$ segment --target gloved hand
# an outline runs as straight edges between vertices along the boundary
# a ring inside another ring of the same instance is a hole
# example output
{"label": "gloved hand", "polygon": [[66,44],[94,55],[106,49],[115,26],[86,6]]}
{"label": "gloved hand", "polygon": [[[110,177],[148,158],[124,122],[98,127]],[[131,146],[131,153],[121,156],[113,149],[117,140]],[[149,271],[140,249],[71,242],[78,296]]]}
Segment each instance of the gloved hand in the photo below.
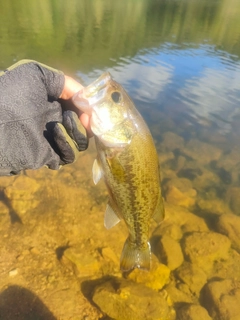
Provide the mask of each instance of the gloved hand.
{"label": "gloved hand", "polygon": [[88,140],[86,131],[79,120],[77,114],[71,111],[63,111],[61,101],[59,98],[67,100],[76,92],[83,87],[73,79],[66,76],[61,72],[41,64],[35,61],[20,61],[0,74],[0,176],[5,175],[16,174],[25,169],[35,169],[46,166],[52,169],[58,169],[62,165],[74,162],[79,151],[85,150],[88,146]]}
{"label": "gloved hand", "polygon": [[53,139],[56,145],[58,154],[59,154],[61,159],[60,164],[66,164],[74,162],[78,156],[79,152],[87,149],[88,145],[88,140],[86,135],[86,131],[80,122],[76,113],[72,111],[68,110],[63,113],[63,119],[62,123],[55,123],[53,129]]}

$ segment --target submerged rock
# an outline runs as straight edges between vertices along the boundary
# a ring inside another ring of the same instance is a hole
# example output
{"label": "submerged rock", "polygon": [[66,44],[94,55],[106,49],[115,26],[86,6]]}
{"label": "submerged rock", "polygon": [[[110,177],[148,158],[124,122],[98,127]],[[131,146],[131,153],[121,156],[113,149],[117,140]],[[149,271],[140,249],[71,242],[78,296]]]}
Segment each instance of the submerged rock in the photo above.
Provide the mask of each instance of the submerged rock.
{"label": "submerged rock", "polygon": [[215,161],[219,159],[222,153],[222,150],[214,146],[214,145],[199,141],[200,140],[195,139],[191,139],[186,145],[186,146],[183,151],[185,155],[195,160],[201,164],[207,164],[211,162],[211,161]]}
{"label": "submerged rock", "polygon": [[28,177],[24,175],[21,175],[15,179],[11,185],[7,186],[4,190],[4,194],[9,201],[10,204],[12,208],[16,213],[21,215],[25,213],[29,210],[36,208],[39,204],[41,200],[38,196],[37,198],[35,195],[38,190],[39,190],[40,186],[35,180]]}
{"label": "submerged rock", "polygon": [[96,257],[92,254],[88,253],[82,253],[82,251],[78,251],[77,249],[73,248],[70,247],[65,250],[62,258],[62,262],[67,265],[68,264],[72,265],[73,270],[77,276],[81,278],[94,276],[96,277],[101,271],[100,264]]}
{"label": "submerged rock", "polygon": [[194,206],[196,199],[195,199],[197,194],[196,190],[192,188],[192,185],[190,180],[185,178],[174,178],[176,179],[172,179],[164,185],[165,197],[167,202],[172,204],[177,205],[188,208]]}
{"label": "submerged rock", "polygon": [[165,204],[165,212],[166,216],[165,220],[169,222],[170,223],[174,223],[180,226],[182,231],[187,233],[195,231],[204,232],[209,230],[205,221],[203,218],[197,216],[186,209],[185,208],[166,203]]}
{"label": "submerged rock", "polygon": [[171,238],[175,240],[179,240],[181,239],[183,234],[181,229],[180,226],[175,223],[172,222],[167,219],[167,220],[162,221],[160,225],[157,227],[153,233],[153,237],[159,237],[166,235],[170,236]]}
{"label": "submerged rock", "polygon": [[150,320],[166,320],[171,319],[170,312],[167,302],[163,294],[149,288],[141,284],[122,279],[110,279],[96,286],[92,298],[93,302],[109,317],[116,320],[137,320],[141,319]]}
{"label": "submerged rock", "polygon": [[182,290],[179,290],[174,282],[172,282],[166,286],[165,289],[169,297],[170,301],[174,304],[191,303],[193,302],[193,298],[191,294],[188,291],[187,293]]}
{"label": "submerged rock", "polygon": [[[240,146],[233,148],[230,152],[224,153],[221,157],[216,163],[216,170],[220,173],[220,177],[223,178],[223,182],[227,177],[226,183],[228,179],[229,181],[230,182],[235,183],[239,183],[239,179],[240,161]],[[223,172],[223,177],[222,175]]]}
{"label": "submerged rock", "polygon": [[195,304],[188,304],[190,305],[186,305],[177,311],[177,319],[180,320],[210,320],[212,319],[209,315],[206,309],[199,305]]}
{"label": "submerged rock", "polygon": [[227,171],[230,171],[240,163],[240,147],[234,147],[230,152],[226,153],[224,153],[216,164],[218,168],[223,168]]}
{"label": "submerged rock", "polygon": [[169,236],[167,235],[163,235],[165,236],[162,236],[158,243],[156,245],[155,252],[156,252],[159,259],[161,261],[167,265],[170,270],[174,270],[176,269],[183,263],[184,259],[180,244],[175,240]]}
{"label": "submerged rock", "polygon": [[171,152],[167,152],[165,153],[161,153],[158,158],[159,158],[159,162],[161,166],[162,164],[169,161],[170,160],[174,159],[174,154]]}
{"label": "submerged rock", "polygon": [[220,216],[216,225],[216,227],[217,231],[225,235],[230,239],[232,243],[232,247],[238,251],[240,254],[240,217],[233,214],[226,214],[221,216]]}
{"label": "submerged rock", "polygon": [[189,263],[185,262],[183,265],[176,270],[176,274],[179,279],[184,283],[187,284],[191,292],[198,295],[201,290],[206,283],[207,281],[207,276],[203,270],[196,265]]}
{"label": "submerged rock", "polygon": [[220,215],[224,214],[231,213],[231,211],[226,202],[218,198],[211,199],[207,199],[199,198],[197,201],[197,205],[201,211],[202,213],[209,214]]}
{"label": "submerged rock", "polygon": [[203,304],[206,308],[211,316],[212,316],[214,320],[239,320],[240,314],[240,303],[239,305],[240,297],[240,282],[229,279],[225,279],[227,280],[213,281],[206,285],[203,292]]}
{"label": "submerged rock", "polygon": [[143,270],[138,269],[134,269],[128,276],[128,279],[130,279],[138,283],[141,283],[157,291],[161,289],[167,284],[169,283],[170,274],[170,270],[166,265],[158,263],[157,259],[152,256],[152,265],[150,271],[147,272]]}
{"label": "submerged rock", "polygon": [[4,203],[0,201],[0,217],[3,216],[7,215],[9,213],[9,209]]}
{"label": "submerged rock", "polygon": [[230,207],[235,214],[240,216],[240,188],[238,187],[231,187],[233,188],[229,188],[229,190],[227,192],[226,199],[229,204]]}
{"label": "submerged rock", "polygon": [[217,174],[212,171],[206,169],[205,167],[201,166],[201,174],[195,176],[195,177],[193,180],[193,187],[200,191],[204,190],[202,189],[208,190],[211,188],[215,188],[221,184],[221,180]]}
{"label": "submerged rock", "polygon": [[165,146],[167,150],[174,151],[176,149],[182,149],[184,146],[184,140],[181,136],[177,135],[174,133],[169,131],[163,134],[163,142],[162,142],[164,146]]}
{"label": "submerged rock", "polygon": [[195,232],[186,236],[184,239],[182,247],[185,255],[189,260],[190,262],[195,263],[206,272],[209,272],[212,268],[214,261],[222,259],[228,259],[229,251],[231,244],[230,240],[225,236],[218,233],[212,232]]}
{"label": "submerged rock", "polygon": [[229,254],[229,256],[227,260],[223,260],[215,261],[213,268],[210,273],[208,278],[223,279],[229,278],[229,275],[233,275],[234,279],[240,281],[240,254],[236,251],[234,249],[230,249]]}

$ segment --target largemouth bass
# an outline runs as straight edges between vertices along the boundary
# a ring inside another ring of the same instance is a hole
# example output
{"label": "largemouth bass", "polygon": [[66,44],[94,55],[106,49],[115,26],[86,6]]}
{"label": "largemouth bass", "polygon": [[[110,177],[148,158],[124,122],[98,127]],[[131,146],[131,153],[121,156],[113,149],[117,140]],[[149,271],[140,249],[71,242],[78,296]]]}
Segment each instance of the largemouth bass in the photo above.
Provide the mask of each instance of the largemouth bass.
{"label": "largemouth bass", "polygon": [[103,177],[109,194],[109,201],[106,209],[104,223],[106,228],[108,229],[115,225],[122,219],[125,221],[129,232],[129,236],[124,245],[120,261],[120,267],[123,272],[138,268],[149,270],[151,250],[149,240],[149,233],[150,219],[153,218],[159,223],[164,217],[164,207],[161,194],[159,165],[157,152],[150,132],[144,120],[125,91],[118,83],[114,81],[109,73],[104,73],[101,77],[78,93],[73,98],[73,103],[83,111],[91,116],[90,122],[91,128],[94,134],[97,152],[97,158],[94,162],[93,169],[93,178],[95,185]]}

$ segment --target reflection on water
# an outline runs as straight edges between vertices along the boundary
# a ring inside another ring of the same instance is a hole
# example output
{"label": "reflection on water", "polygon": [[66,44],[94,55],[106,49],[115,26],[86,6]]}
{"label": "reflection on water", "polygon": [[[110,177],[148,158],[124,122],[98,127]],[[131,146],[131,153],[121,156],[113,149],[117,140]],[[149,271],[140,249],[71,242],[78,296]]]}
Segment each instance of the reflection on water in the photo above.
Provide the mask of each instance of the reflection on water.
{"label": "reflection on water", "polygon": [[[103,226],[103,214],[107,200],[104,184],[94,187],[91,181],[91,167],[95,154],[94,146],[90,147],[87,153],[81,155],[78,162],[57,172],[46,170],[30,171],[21,177],[0,178],[0,235],[2,246],[0,258],[0,273],[1,297],[5,298],[6,286],[11,284],[26,288],[38,296],[58,319],[97,319],[106,314],[113,319],[128,319],[139,312],[147,319],[176,319],[194,319],[195,314],[201,315],[202,319],[238,319],[240,311],[238,306],[240,287],[240,217],[240,150],[239,146],[240,96],[240,3],[236,0],[187,1],[162,0],[84,1],[71,0],[67,2],[46,0],[40,2],[8,0],[0,0],[0,70],[23,58],[31,58],[61,69],[88,85],[107,69],[124,86],[145,118],[153,134],[159,154],[162,174],[162,186],[165,197],[167,218],[157,229],[153,221],[152,232],[153,264],[151,273],[142,273],[136,270],[124,280],[119,272],[119,258],[126,234],[124,223],[106,232]],[[0,304],[0,319],[2,310],[9,310]]]}

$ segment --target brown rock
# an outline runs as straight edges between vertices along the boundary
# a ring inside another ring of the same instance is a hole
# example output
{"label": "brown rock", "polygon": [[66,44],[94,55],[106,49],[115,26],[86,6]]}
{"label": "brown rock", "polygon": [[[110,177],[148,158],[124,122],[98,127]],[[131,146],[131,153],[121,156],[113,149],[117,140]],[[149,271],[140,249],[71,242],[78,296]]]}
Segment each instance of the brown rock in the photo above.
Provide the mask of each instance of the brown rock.
{"label": "brown rock", "polygon": [[183,232],[188,232],[198,231],[202,232],[207,231],[209,230],[206,223],[203,218],[201,218],[192,213],[186,209],[185,208],[166,203],[165,204],[165,212],[166,218],[165,216],[166,223],[168,220],[169,224],[170,222],[180,225]]}
{"label": "brown rock", "polygon": [[146,286],[158,291],[158,290],[162,289],[165,285],[169,283],[170,273],[170,269],[165,265],[158,262],[156,257],[152,256],[151,270],[147,271],[138,269],[134,269],[128,276],[128,280],[129,278],[135,282],[144,284]]}
{"label": "brown rock", "polygon": [[176,149],[182,149],[184,145],[184,140],[181,136],[174,134],[176,133],[170,132],[165,132],[163,136],[163,143],[167,150],[171,150],[172,151]]}
{"label": "brown rock", "polygon": [[226,215],[221,215],[218,220],[216,227],[218,232],[219,232],[225,235],[230,239],[232,243],[232,247],[238,251],[240,254],[240,217],[233,214],[224,214]]}
{"label": "brown rock", "polygon": [[76,249],[76,248],[71,247],[67,249],[66,249],[62,258],[63,263],[66,263],[66,261],[70,264],[71,264],[74,271],[77,276],[82,278],[92,276],[97,276],[100,272],[101,274],[100,264],[96,257],[95,258],[93,254],[87,253],[83,253]]}
{"label": "brown rock", "polygon": [[93,295],[92,300],[101,310],[104,313],[109,317],[118,320],[137,320],[141,319],[152,320],[158,320],[160,319],[169,320],[169,308],[165,299],[162,294],[143,285],[122,279],[114,279],[108,280],[96,286]]}
{"label": "brown rock", "polygon": [[211,270],[214,262],[221,259],[228,259],[229,251],[231,243],[229,239],[225,236],[218,233],[212,232],[195,232],[186,236],[184,239],[182,247],[185,255],[192,263],[196,264],[205,271],[208,272]]}
{"label": "brown rock", "polygon": [[169,236],[173,239],[175,240],[179,240],[181,239],[183,234],[181,229],[180,226],[175,223],[172,222],[167,219],[162,222],[161,223],[155,230],[153,233],[154,238],[155,237],[159,236],[159,238],[164,235],[168,235]]}
{"label": "brown rock", "polygon": [[192,207],[194,206],[196,199],[195,199],[197,194],[196,190],[192,188],[192,185],[190,180],[185,178],[178,178],[170,180],[167,184],[164,185],[165,197],[167,202],[175,205],[179,205],[187,208]]}
{"label": "brown rock", "polygon": [[207,200],[202,198],[199,198],[197,201],[197,206],[201,209],[202,213],[209,214],[220,215],[224,214],[231,213],[231,211],[229,207],[226,203],[227,202],[218,198],[210,199]]}
{"label": "brown rock", "polygon": [[165,289],[168,294],[170,300],[173,304],[182,303],[191,303],[193,302],[193,298],[192,298],[191,294],[186,293],[182,291],[177,288],[176,287],[174,283],[171,283],[165,287]]}
{"label": "brown rock", "polygon": [[189,263],[185,262],[183,265],[178,268],[176,274],[178,278],[186,284],[187,284],[192,293],[194,293],[198,295],[201,290],[206,283],[207,281],[207,276],[203,270],[196,265]]}
{"label": "brown rock", "polygon": [[177,312],[177,319],[180,320],[210,320],[212,319],[209,315],[206,309],[202,307],[199,305],[194,304],[190,304],[183,307]]}
{"label": "brown rock", "polygon": [[167,235],[163,235],[159,241],[158,246],[158,250],[156,248],[156,252],[158,251],[158,256],[161,262],[162,261],[167,265],[170,270],[174,270],[176,269],[183,263],[184,259],[180,244],[169,236]]}
{"label": "brown rock", "polygon": [[222,153],[222,150],[214,146],[214,145],[203,142],[200,141],[196,139],[193,139],[189,141],[184,149],[184,154],[202,164],[207,164],[215,160],[215,161],[219,159]]}
{"label": "brown rock", "polygon": [[9,201],[13,209],[16,213],[23,214],[27,212],[27,211],[35,208],[39,204],[40,200],[39,198],[35,196],[35,195],[38,190],[40,186],[35,180],[28,177],[24,175],[21,175],[16,178],[11,185],[7,186],[4,190],[4,194]]}
{"label": "brown rock", "polygon": [[239,320],[240,310],[240,303],[239,305],[240,297],[240,281],[234,281],[230,279],[225,279],[227,280],[213,281],[206,285],[203,292],[203,304],[206,308],[211,316],[212,316],[214,320]]}
{"label": "brown rock", "polygon": [[229,205],[232,210],[236,215],[240,215],[240,188],[238,187],[231,187],[233,188],[229,188],[229,190],[227,192],[226,199],[229,204]]}

